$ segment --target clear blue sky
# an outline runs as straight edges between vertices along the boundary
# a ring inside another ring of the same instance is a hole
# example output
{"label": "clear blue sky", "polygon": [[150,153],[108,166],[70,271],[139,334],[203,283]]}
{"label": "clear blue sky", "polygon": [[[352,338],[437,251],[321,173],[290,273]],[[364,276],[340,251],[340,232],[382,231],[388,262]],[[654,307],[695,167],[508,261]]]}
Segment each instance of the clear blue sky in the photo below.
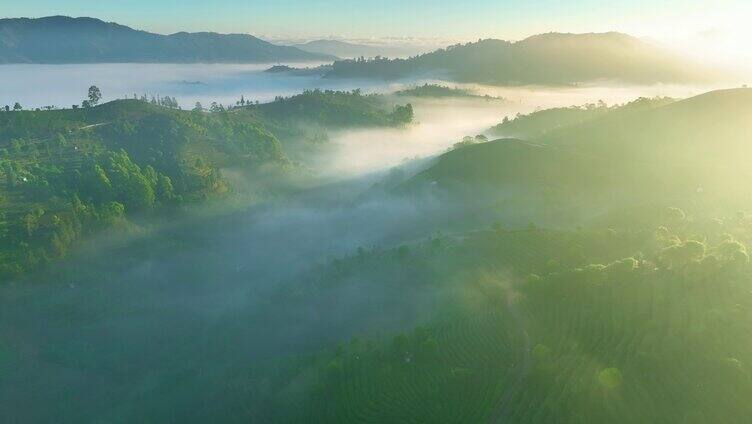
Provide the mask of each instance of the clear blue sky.
{"label": "clear blue sky", "polygon": [[0,0],[2,17],[35,17],[59,14],[74,16],[90,16],[160,33],[206,30],[222,32],[240,32],[281,37],[336,35],[358,37],[410,36],[467,39],[485,37],[519,38],[530,34],[554,30],[576,32],[616,30],[658,37],[670,33],[717,30],[721,26],[728,26],[727,17],[750,11],[745,5],[749,0],[534,0],[433,0],[316,0],[17,0]]}

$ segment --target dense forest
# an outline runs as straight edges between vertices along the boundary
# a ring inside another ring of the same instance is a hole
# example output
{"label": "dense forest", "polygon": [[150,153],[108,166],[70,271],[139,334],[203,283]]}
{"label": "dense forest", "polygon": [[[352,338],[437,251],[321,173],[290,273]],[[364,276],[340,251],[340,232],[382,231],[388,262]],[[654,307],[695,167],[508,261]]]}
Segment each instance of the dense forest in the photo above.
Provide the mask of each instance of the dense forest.
{"label": "dense forest", "polygon": [[426,83],[420,86],[417,86],[396,91],[394,94],[398,96],[408,97],[441,99],[446,98],[475,99],[479,98],[487,100],[504,100],[504,99],[487,95],[479,95],[470,90],[456,87],[451,87],[435,84],[430,84]]}
{"label": "dense forest", "polygon": [[[0,202],[2,209],[0,232],[3,241],[0,256],[0,274],[5,278],[64,255],[71,245],[83,236],[94,233],[104,228],[127,227],[133,218],[176,213],[176,208],[228,193],[234,189],[221,172],[227,168],[237,168],[249,174],[261,169],[282,174],[300,166],[289,159],[288,153],[307,140],[326,141],[326,129],[360,126],[397,126],[411,123],[413,116],[411,105],[389,107],[382,97],[351,92],[313,91],[264,104],[251,104],[228,108],[215,104],[207,111],[199,104],[191,111],[179,110],[175,99],[144,99],[120,100],[98,106],[63,110],[7,111],[0,114]],[[256,189],[263,190],[263,180],[258,179]]]}

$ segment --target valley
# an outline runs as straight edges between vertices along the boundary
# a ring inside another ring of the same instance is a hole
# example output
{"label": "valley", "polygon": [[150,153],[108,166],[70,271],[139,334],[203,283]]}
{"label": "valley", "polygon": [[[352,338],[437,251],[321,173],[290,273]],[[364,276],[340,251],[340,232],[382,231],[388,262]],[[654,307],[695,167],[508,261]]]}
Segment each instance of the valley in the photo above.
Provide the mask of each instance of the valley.
{"label": "valley", "polygon": [[667,49],[650,39],[617,32],[552,32],[511,40],[485,38],[397,58],[381,58],[375,49],[416,49],[419,39],[374,37],[360,44],[323,36],[283,46],[246,33],[144,31],[99,19],[56,17],[0,20],[0,97],[0,169],[0,421],[14,423],[479,423],[739,423],[752,414],[752,346],[749,340],[752,305],[750,158],[752,151],[752,93],[740,75]]}

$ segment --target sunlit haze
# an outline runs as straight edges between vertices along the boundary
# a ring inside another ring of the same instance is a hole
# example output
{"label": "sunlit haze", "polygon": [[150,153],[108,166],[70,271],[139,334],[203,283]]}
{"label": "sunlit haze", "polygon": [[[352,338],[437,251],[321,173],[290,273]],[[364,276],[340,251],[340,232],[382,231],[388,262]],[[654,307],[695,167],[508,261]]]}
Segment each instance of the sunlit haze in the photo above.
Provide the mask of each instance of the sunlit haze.
{"label": "sunlit haze", "polygon": [[743,44],[752,38],[747,20],[752,16],[752,3],[744,0],[666,0],[662,1],[624,0],[606,2],[591,0],[558,1],[486,0],[467,2],[433,1],[351,1],[263,0],[250,2],[234,0],[201,1],[195,0],[135,0],[126,2],[85,0],[29,0],[21,2],[5,2],[2,13],[6,16],[40,17],[59,14],[71,16],[90,16],[160,33],[170,33],[182,31],[213,31],[227,33],[247,33],[271,39],[294,40],[333,37],[354,40],[398,41],[406,39],[433,46],[445,43],[472,41],[482,37],[516,40],[535,34],[552,31],[565,32],[593,32],[618,31],[667,43],[695,53],[709,54],[721,61],[750,64],[752,53]]}
{"label": "sunlit haze", "polygon": [[485,0],[469,1],[255,0],[0,0],[0,423],[237,423],[742,424],[752,417],[752,2],[745,0]]}

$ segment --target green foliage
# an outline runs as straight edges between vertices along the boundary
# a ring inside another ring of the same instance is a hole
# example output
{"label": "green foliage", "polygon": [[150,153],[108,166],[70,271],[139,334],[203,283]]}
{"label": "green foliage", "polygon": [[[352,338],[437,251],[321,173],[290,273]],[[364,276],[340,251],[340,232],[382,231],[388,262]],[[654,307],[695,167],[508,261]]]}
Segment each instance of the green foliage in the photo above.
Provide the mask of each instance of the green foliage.
{"label": "green foliage", "polygon": [[424,85],[400,90],[394,93],[395,95],[404,97],[431,98],[439,99],[444,98],[456,98],[477,99],[481,99],[489,101],[494,100],[505,100],[498,97],[492,97],[488,95],[483,96],[475,94],[470,90],[454,87],[450,87],[434,84],[424,84]]}
{"label": "green foliage", "polygon": [[391,117],[394,124],[399,125],[403,125],[412,122],[414,117],[414,113],[412,105],[409,103],[404,106],[399,105],[395,106]]}
{"label": "green foliage", "polygon": [[391,113],[382,97],[354,92],[311,91],[267,104],[226,109],[217,106],[212,113],[179,110],[174,99],[168,98],[117,101],[94,107],[102,93],[93,86],[90,90],[89,109],[26,111],[0,114],[0,197],[4,213],[1,222],[0,279],[62,256],[77,239],[109,225],[124,225],[145,216],[163,213],[179,205],[225,195],[232,188],[221,172],[221,168],[234,168],[250,173],[262,168],[283,173],[292,165],[279,137],[288,140],[305,132],[297,128],[306,123],[321,129],[349,126],[404,125],[412,120],[413,113],[411,105],[396,107]]}
{"label": "green foliage", "polygon": [[[307,375],[306,395],[297,404],[295,415],[286,419],[334,422],[471,422],[504,420],[514,422],[679,422],[701,411],[728,423],[751,412],[745,399],[752,391],[747,365],[752,360],[750,344],[744,335],[750,330],[749,285],[752,281],[752,268],[736,260],[752,237],[752,226],[727,219],[719,229],[686,220],[678,233],[661,230],[570,230],[552,231],[539,229],[472,232],[440,247],[431,242],[385,249],[361,250],[351,257],[334,260],[301,285],[329,289],[355,281],[375,281],[404,293],[424,289],[438,306],[433,320],[412,330],[323,351],[296,375],[287,376],[294,382]],[[687,240],[667,247],[654,241],[676,237]],[[509,278],[513,281],[500,293],[491,289]],[[667,249],[677,248],[676,261],[666,261]],[[705,243],[686,239],[685,233],[697,234]],[[666,218],[653,216],[653,223]]]}
{"label": "green foliage", "polygon": [[622,375],[619,369],[611,367],[605,369],[598,374],[598,380],[600,384],[604,387],[608,389],[615,389],[621,386],[623,381]]}
{"label": "green foliage", "polygon": [[96,86],[91,86],[88,90],[88,97],[89,105],[94,106],[96,106],[99,102],[101,100],[102,96],[101,90]]}
{"label": "green foliage", "polygon": [[391,112],[383,96],[375,94],[364,95],[358,90],[348,92],[344,91],[320,90],[305,90],[302,94],[285,98],[279,96],[274,102],[258,105],[251,105],[248,109],[257,111],[266,119],[275,122],[279,125],[290,125],[290,123],[313,123],[326,127],[336,128],[402,125],[412,122],[413,116],[413,110],[411,105],[395,106]]}

